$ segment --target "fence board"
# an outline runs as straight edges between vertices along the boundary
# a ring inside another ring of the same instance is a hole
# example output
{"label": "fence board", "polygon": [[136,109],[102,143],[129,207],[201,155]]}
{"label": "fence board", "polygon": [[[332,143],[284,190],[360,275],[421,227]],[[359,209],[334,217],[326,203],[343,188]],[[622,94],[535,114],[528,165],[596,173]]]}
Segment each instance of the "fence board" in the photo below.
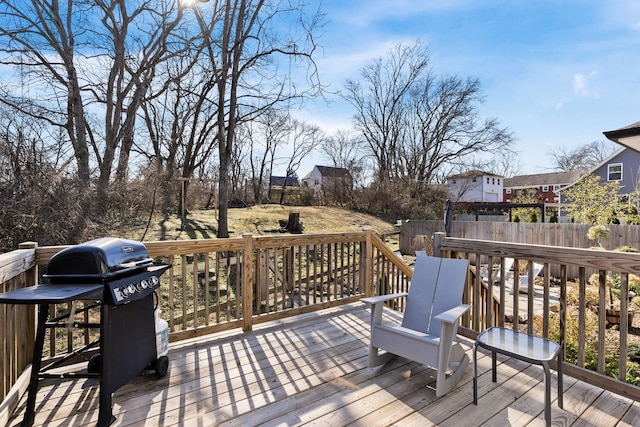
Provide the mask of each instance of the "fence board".
{"label": "fence board", "polygon": [[[477,221],[453,221],[451,237],[519,243],[586,248],[597,246],[597,242],[587,239],[587,232],[592,225],[586,224],[556,223],[528,223],[520,222],[516,223]],[[427,221],[416,221],[412,220],[402,224],[400,228],[400,251],[404,254],[413,254],[415,249],[414,240],[416,236],[425,235],[430,236],[437,232],[444,232],[444,222],[439,220]],[[608,249],[614,249],[621,246],[629,246],[640,250],[640,225],[617,225],[613,224],[608,226],[610,230],[610,237],[602,242],[604,247]]]}

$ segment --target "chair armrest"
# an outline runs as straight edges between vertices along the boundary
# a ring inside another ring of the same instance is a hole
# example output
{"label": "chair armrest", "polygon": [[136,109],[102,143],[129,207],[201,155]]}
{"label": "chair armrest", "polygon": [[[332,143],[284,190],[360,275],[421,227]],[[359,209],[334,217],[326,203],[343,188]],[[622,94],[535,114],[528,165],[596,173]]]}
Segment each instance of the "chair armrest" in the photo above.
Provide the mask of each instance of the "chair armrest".
{"label": "chair armrest", "polygon": [[369,297],[360,299],[361,302],[373,305],[395,299],[405,297],[409,294],[405,292],[406,293],[400,293],[384,295],[377,296],[373,297]]}
{"label": "chair armrest", "polygon": [[380,325],[382,321],[382,315],[384,308],[384,302],[396,299],[403,297],[407,297],[408,293],[395,293],[397,294],[382,295],[373,297],[363,298],[360,301],[364,303],[369,304],[371,308],[371,325]]}
{"label": "chair armrest", "polygon": [[470,309],[470,305],[466,304],[462,304],[462,305],[455,307],[437,315],[434,318],[442,322],[451,323],[456,323],[461,316]]}

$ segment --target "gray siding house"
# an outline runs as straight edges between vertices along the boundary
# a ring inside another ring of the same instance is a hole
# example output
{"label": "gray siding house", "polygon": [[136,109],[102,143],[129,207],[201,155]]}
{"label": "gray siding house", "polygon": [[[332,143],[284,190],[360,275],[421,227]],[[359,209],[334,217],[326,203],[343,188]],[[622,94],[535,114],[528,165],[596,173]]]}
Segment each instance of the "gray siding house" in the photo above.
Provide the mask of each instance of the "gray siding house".
{"label": "gray siding house", "polygon": [[621,187],[619,193],[621,195],[629,194],[640,188],[639,174],[640,164],[640,153],[634,150],[627,148],[622,148],[611,156],[603,161],[602,163],[592,170],[593,174],[601,177],[602,182],[609,182],[618,181]]}

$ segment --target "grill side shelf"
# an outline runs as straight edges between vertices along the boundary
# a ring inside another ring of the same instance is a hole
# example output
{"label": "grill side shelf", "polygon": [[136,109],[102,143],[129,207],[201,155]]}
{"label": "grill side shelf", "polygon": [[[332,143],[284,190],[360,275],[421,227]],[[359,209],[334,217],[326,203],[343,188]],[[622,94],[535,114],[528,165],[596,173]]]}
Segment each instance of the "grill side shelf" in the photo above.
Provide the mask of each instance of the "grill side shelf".
{"label": "grill side shelf", "polygon": [[84,299],[96,299],[101,300],[103,297],[104,284],[54,285],[39,284],[34,286],[14,290],[3,293],[0,293],[0,303],[11,304],[54,304]]}

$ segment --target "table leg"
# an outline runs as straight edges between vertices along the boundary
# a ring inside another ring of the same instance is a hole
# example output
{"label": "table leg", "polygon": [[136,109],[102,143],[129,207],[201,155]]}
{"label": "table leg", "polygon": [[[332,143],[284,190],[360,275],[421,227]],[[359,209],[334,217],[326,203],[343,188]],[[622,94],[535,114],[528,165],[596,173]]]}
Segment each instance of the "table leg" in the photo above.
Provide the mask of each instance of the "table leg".
{"label": "table leg", "polygon": [[492,351],[492,382],[497,382],[497,355],[496,351]]}
{"label": "table leg", "polygon": [[33,355],[27,401],[25,413],[21,426],[28,427],[33,425],[35,417],[35,404],[38,387],[39,377],[42,360],[42,356],[46,326],[49,308],[49,304],[40,304],[38,307],[38,315],[36,335],[34,346]]}
{"label": "table leg", "polygon": [[474,343],[473,350],[473,361],[474,365],[473,384],[473,401],[476,406],[477,404],[477,344]]}
{"label": "table leg", "polygon": [[551,392],[550,375],[550,371],[549,366],[547,362],[543,362],[542,365],[544,372],[545,399],[544,406],[544,414],[547,426],[551,427],[551,413],[550,404]]}
{"label": "table leg", "polygon": [[558,404],[559,408],[563,408],[563,384],[562,361],[561,352],[558,353],[557,361],[557,365],[558,385]]}

